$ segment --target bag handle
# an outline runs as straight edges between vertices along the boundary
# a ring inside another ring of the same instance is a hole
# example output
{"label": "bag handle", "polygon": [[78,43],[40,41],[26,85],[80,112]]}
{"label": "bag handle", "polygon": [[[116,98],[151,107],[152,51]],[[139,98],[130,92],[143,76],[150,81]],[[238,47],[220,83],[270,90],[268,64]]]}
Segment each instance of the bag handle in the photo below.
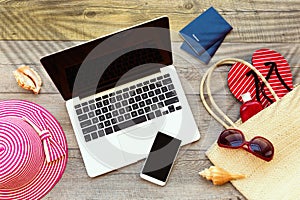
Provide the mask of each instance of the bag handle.
{"label": "bag handle", "polygon": [[213,108],[229,123],[231,127],[237,128],[233,121],[218,107],[212,97],[210,87],[211,76],[213,71],[218,67],[222,66],[223,65],[231,65],[237,62],[239,62],[245,65],[255,72],[261,79],[269,90],[277,102],[279,98],[263,75],[253,66],[249,63],[243,60],[235,58],[226,58],[228,59],[223,59],[216,63],[211,67],[207,70],[202,79],[200,85],[200,97],[202,101],[204,106],[206,109],[211,115],[213,117],[221,124],[227,129],[229,128],[229,125],[214,113],[207,103],[204,97],[204,85],[206,80],[207,92],[207,93]]}

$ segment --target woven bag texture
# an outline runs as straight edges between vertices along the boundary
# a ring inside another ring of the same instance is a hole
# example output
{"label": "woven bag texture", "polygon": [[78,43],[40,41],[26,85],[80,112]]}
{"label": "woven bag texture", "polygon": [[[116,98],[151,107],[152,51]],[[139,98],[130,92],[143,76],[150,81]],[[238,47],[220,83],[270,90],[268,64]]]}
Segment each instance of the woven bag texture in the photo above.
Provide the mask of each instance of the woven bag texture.
{"label": "woven bag texture", "polygon": [[246,175],[247,177],[241,180],[231,181],[232,183],[246,198],[255,200],[258,199],[270,200],[277,199],[299,199],[300,195],[300,86],[298,86],[278,101],[265,109],[242,124],[236,123],[238,127],[245,135],[247,141],[251,140],[254,136],[263,136],[273,143],[275,150],[273,161],[267,162],[254,156],[243,149],[232,149],[220,148],[216,142],[207,150],[206,154],[213,164],[233,173],[241,173]]}

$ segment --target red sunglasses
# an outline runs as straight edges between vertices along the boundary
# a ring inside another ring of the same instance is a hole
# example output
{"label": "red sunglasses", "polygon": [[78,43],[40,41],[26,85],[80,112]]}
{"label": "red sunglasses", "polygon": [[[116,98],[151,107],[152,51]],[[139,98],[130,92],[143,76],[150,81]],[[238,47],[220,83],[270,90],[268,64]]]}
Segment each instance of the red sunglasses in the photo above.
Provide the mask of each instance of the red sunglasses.
{"label": "red sunglasses", "polygon": [[219,137],[217,142],[220,147],[229,148],[235,149],[242,148],[246,150],[256,156],[266,161],[268,161],[272,160],[274,153],[274,148],[271,142],[265,138],[258,136],[255,137],[248,142],[245,139],[244,135],[240,130],[234,129],[227,129],[222,132]]}

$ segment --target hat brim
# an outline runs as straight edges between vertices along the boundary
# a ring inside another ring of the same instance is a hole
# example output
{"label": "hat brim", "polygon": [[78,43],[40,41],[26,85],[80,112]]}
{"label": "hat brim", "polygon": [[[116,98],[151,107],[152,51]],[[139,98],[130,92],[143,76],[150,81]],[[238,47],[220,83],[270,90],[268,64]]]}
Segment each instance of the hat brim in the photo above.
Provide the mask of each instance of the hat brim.
{"label": "hat brim", "polygon": [[8,100],[4,101],[0,101],[0,118],[11,116],[16,117],[29,117],[35,115],[36,112],[42,112],[52,137],[65,149],[66,155],[58,160],[50,163],[46,163],[46,158],[39,172],[35,178],[31,182],[24,186],[17,189],[9,190],[11,189],[0,189],[0,199],[6,200],[11,199],[40,199],[46,195],[58,182],[61,178],[65,170],[67,161],[67,145],[66,138],[64,132],[62,128],[56,119],[44,108],[34,103],[28,101],[22,100]]}

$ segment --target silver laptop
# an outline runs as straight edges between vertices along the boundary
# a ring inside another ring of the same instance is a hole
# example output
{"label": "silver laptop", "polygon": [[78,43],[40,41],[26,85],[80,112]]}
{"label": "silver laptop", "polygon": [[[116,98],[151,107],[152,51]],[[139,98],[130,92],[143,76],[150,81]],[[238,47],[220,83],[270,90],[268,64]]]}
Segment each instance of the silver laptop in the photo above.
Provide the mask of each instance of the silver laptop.
{"label": "silver laptop", "polygon": [[168,17],[164,16],[97,39],[55,53],[42,58],[41,62],[59,91],[65,100],[67,109],[88,175],[94,177],[133,163],[145,158],[151,147],[157,132],[160,131],[182,140],[183,145],[199,140],[200,135],[177,74],[173,65]]}

